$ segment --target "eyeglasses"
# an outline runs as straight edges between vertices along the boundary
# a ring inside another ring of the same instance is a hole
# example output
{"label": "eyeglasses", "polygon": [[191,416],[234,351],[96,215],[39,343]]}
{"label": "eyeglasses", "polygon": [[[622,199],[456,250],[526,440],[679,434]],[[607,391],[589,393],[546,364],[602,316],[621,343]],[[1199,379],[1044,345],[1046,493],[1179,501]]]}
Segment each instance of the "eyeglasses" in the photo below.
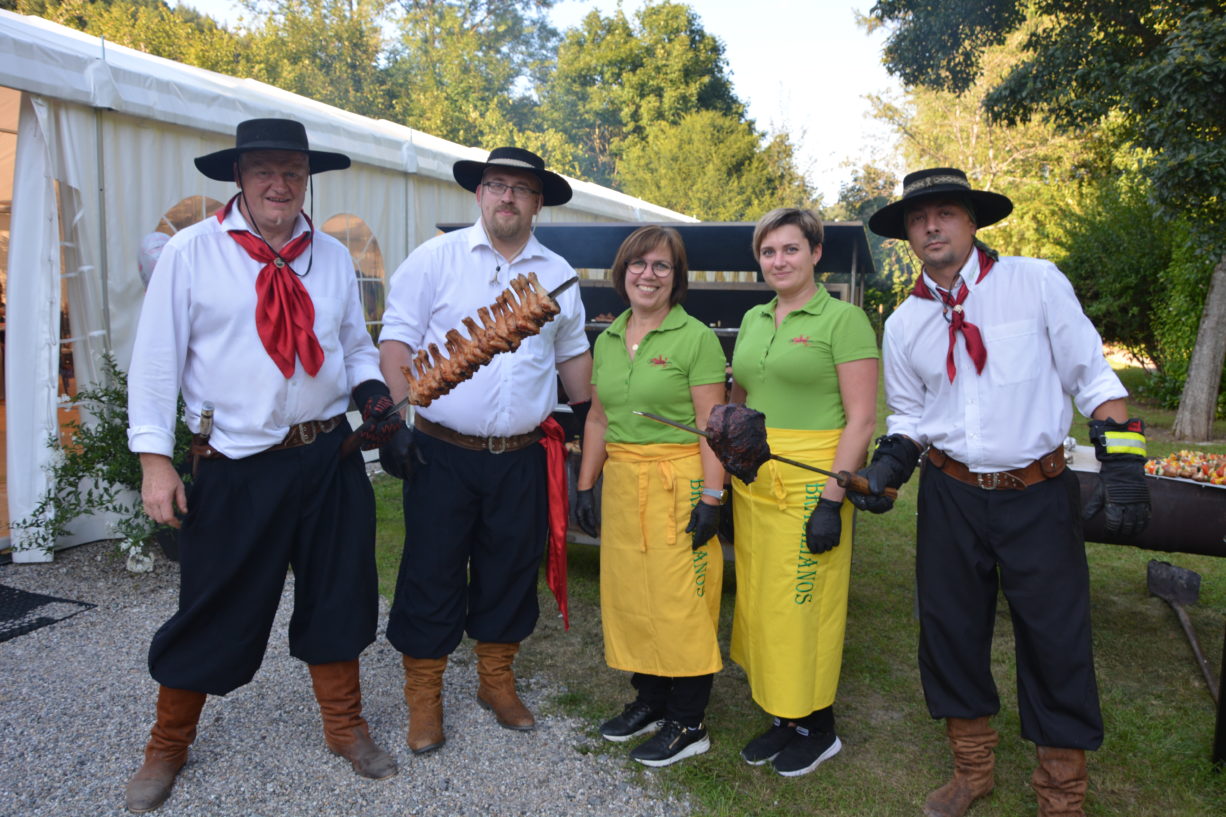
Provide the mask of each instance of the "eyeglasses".
{"label": "eyeglasses", "polygon": [[[661,261],[655,261],[651,263],[650,267],[654,275],[658,277],[663,277],[669,275],[674,269],[673,265],[667,262]],[[640,275],[646,272],[649,263],[644,259],[638,259],[628,263],[627,268],[632,272]]]}
{"label": "eyeglasses", "polygon": [[534,190],[529,187],[521,185],[510,185],[500,182],[489,181],[480,183],[492,194],[497,197],[503,196],[509,188],[515,199],[527,199],[534,196],[540,195],[540,191]]}

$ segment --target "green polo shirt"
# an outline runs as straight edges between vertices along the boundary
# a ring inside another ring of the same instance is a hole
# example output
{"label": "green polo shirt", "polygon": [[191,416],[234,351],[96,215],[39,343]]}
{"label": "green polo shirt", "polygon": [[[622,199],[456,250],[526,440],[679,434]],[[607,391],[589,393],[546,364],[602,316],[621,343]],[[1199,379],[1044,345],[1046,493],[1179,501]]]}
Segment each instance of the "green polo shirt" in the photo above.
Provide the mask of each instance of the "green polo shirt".
{"label": "green polo shirt", "polygon": [[777,329],[775,323],[776,299],[751,309],[744,315],[735,346],[732,363],[734,379],[747,391],[747,405],[765,414],[767,427],[809,430],[840,429],[846,422],[835,365],[851,361],[879,357],[875,334],[865,314],[860,308],[835,298],[821,285],[815,296],[800,309],[788,314]]}
{"label": "green polo shirt", "polygon": [[625,336],[630,310],[625,311],[596,339],[593,349],[593,383],[608,420],[605,442],[639,444],[697,442],[698,436],[631,413],[636,410],[650,412],[693,426],[695,414],[690,387],[724,382],[726,364],[719,341],[711,329],[686,313],[680,305],[674,305],[658,328],[647,333],[640,343],[633,360],[629,357]]}

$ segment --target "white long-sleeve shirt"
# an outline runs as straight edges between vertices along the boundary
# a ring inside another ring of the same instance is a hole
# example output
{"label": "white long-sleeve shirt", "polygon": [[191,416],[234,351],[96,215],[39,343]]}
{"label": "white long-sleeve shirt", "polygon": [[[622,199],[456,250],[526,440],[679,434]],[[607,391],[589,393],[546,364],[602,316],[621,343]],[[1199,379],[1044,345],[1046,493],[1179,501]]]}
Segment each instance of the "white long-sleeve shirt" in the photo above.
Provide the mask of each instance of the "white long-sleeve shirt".
{"label": "white long-sleeve shirt", "polygon": [[[477,308],[490,306],[514,276],[534,271],[545,289],[551,290],[575,275],[573,268],[562,258],[531,237],[517,258],[509,264],[490,245],[480,221],[470,227],[432,238],[414,250],[393,274],[379,341],[400,341],[415,352],[433,343],[444,350],[445,332],[454,328],[467,337],[462,318],[471,317],[479,323]],[[583,354],[590,347],[584,331],[585,311],[576,285],[559,295],[560,313],[542,327],[540,334],[526,338],[515,352],[498,354],[469,379],[427,406],[414,409],[426,419],[462,433],[479,436],[511,436],[529,432],[546,419],[557,404],[556,364]]]}
{"label": "white long-sleeve shirt", "polygon": [[[323,365],[314,378],[306,373],[298,360],[292,378],[285,378],[267,353],[256,331],[256,279],[262,266],[225,232],[249,227],[235,206],[220,224],[214,215],[175,234],[164,248],[148,286],[137,331],[129,376],[129,445],[132,451],[172,455],[177,394],[183,391],[188,428],[198,432],[201,404],[209,401],[216,407],[210,444],[229,458],[248,457],[282,441],[291,424],[334,417],[347,409],[352,389],[364,380],[382,380],[377,351],[364,324],[358,288],[351,257],[342,244],[317,230],[311,247],[291,263],[314,303],[314,330],[325,355]],[[308,227],[300,214],[294,228],[295,237]]]}
{"label": "white long-sleeve shirt", "polygon": [[[950,331],[939,301],[909,296],[886,322],[883,352],[886,399],[893,413],[887,419],[888,434],[904,434],[924,445],[931,444],[964,463],[975,473],[1021,468],[1060,445],[1071,427],[1073,403],[1087,417],[1102,403],[1128,394],[1104,358],[1101,338],[1082,310],[1068,279],[1049,261],[1020,257],[1001,257],[978,285],[978,253],[973,252],[959,274],[971,291],[963,304],[966,320],[980,328],[987,351],[986,367],[977,375],[960,332],[955,338],[956,377],[951,384],[945,367]],[[937,285],[925,273],[925,282],[934,293]]]}

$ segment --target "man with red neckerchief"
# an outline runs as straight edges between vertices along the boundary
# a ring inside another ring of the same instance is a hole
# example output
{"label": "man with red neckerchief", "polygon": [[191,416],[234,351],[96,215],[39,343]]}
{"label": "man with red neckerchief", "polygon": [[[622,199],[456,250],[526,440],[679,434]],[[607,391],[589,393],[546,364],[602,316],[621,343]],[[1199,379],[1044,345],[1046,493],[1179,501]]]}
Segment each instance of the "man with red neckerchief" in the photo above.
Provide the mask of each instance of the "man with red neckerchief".
{"label": "man with red neckerchief", "polygon": [[[149,671],[160,684],[156,720],[141,768],[127,784],[126,805],[133,812],[151,811],[164,803],[187,756],[206,695],[224,695],[249,682],[260,666],[288,570],[295,575],[295,603],[289,629],[290,653],[307,664],[323,718],[325,745],[365,777],[379,779],[396,774],[396,761],[373,742],[361,713],[358,656],[375,638],[378,611],[374,542],[374,498],[361,455],[341,451],[351,429],[344,415],[352,397],[367,421],[358,432],[362,448],[377,448],[402,427],[380,373],[378,355],[365,326],[352,259],[343,245],[315,229],[302,209],[312,173],[349,167],[348,156],[310,149],[303,125],[287,119],[255,119],[238,124],[235,147],[196,158],[196,167],[211,179],[237,182],[240,192],[217,214],[179,232],[168,241],[149,280],[129,373],[129,446],[142,460],[144,510],[154,521],[179,528],[181,585],[178,610],[155,634],[149,653]],[[171,461],[177,395],[183,392],[187,423],[194,433],[191,496]]]}
{"label": "man with red neckerchief", "polygon": [[988,722],[1000,707],[989,659],[998,589],[1004,588],[1014,626],[1022,736],[1037,745],[1038,766],[1032,778],[1041,817],[1081,814],[1087,783],[1085,752],[1101,745],[1103,728],[1092,659],[1088,580],[1077,478],[1065,468],[1062,445],[1071,425],[1073,404],[1090,420],[1090,436],[1101,464],[1100,485],[1084,516],[1103,510],[1109,531],[1127,536],[1146,527],[1150,502],[1144,480],[1145,442],[1142,421],[1128,418],[1123,387],[1103,356],[1101,340],[1063,274],[1051,262],[1023,257],[999,257],[976,238],[976,231],[1006,218],[1014,205],[1005,195],[972,189],[962,170],[936,167],[907,175],[902,197],[871,216],[869,226],[878,235],[907,241],[924,266],[913,291],[886,322],[883,352],[886,399],[892,411],[871,463],[862,472],[877,495],[848,494],[857,507],[881,514],[894,504],[880,491],[905,483],[923,454],[917,518],[917,597],[920,622],[919,670],[931,716],[944,719],[955,762],[954,778],[926,798],[926,817],[959,817],[994,786],[994,748],[1000,739]]}

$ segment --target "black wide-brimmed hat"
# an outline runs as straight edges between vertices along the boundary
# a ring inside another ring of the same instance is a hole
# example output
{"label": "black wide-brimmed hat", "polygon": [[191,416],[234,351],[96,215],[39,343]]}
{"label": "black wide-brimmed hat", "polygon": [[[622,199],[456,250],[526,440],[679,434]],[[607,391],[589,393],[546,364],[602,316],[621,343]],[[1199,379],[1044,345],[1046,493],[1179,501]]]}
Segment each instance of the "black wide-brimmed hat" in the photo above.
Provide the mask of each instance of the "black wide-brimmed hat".
{"label": "black wide-brimmed hat", "polygon": [[505,168],[523,171],[535,175],[541,181],[543,188],[543,206],[555,206],[567,203],[572,198],[572,189],[566,180],[559,175],[545,169],[545,164],[542,158],[527,150],[513,147],[500,147],[491,151],[486,161],[460,160],[453,165],[453,177],[462,187],[475,193],[487,168]]}
{"label": "black wide-brimmed hat", "polygon": [[240,154],[245,152],[265,150],[281,150],[301,152],[308,155],[310,174],[350,167],[350,158],[344,154],[310,149],[304,126],[298,121],[276,118],[249,119],[239,123],[236,130],[235,147],[197,157],[194,161],[197,169],[209,178],[225,182],[234,180],[233,166]]}
{"label": "black wide-brimmed hat", "polygon": [[902,198],[880,209],[869,218],[868,225],[873,232],[884,237],[906,240],[907,236],[903,219],[905,209],[920,200],[933,197],[948,197],[961,198],[969,201],[974,211],[976,227],[982,228],[1002,220],[1012,212],[1013,206],[1011,200],[1004,195],[992,192],[972,189],[964,171],[953,168],[931,168],[911,173],[904,177]]}

